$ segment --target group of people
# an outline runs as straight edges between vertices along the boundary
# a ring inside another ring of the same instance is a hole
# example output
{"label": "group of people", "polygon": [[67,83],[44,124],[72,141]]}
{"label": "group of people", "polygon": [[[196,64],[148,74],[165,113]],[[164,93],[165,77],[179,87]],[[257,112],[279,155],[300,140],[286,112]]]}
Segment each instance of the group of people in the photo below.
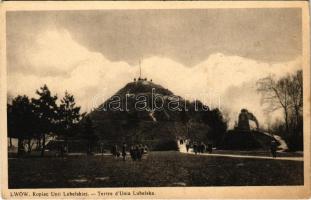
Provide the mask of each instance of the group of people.
{"label": "group of people", "polygon": [[205,153],[207,151],[208,153],[212,153],[212,143],[210,143],[207,145],[206,146],[204,142],[199,142],[201,143],[186,141],[188,140],[184,141],[183,139],[179,139],[181,140],[179,141],[181,145],[185,142],[186,142],[186,149],[188,153],[189,151],[190,150],[188,149],[193,148],[193,152],[196,154],[201,153]]}
{"label": "group of people", "polygon": [[115,157],[120,157],[121,154],[118,148],[118,145],[113,145],[111,148],[111,154]]}
{"label": "group of people", "polygon": [[139,160],[139,161],[141,160],[143,155],[146,153],[147,153],[147,147],[146,145],[144,146],[141,144],[137,145],[132,145],[130,148],[130,155],[133,161]]}
{"label": "group of people", "polygon": [[[213,149],[212,149],[213,147],[212,143],[207,143],[209,144],[205,145],[204,142],[196,143],[198,142],[191,142],[187,140],[180,139],[179,142],[182,145],[185,141],[186,145],[186,149],[188,153],[189,151],[190,150],[188,149],[193,148],[193,152],[196,154],[205,153],[205,152],[212,153]],[[277,142],[273,139],[271,141],[270,148],[271,156],[274,158],[276,158],[277,154],[277,146],[278,146]]]}
{"label": "group of people", "polygon": [[204,142],[199,143],[195,142],[194,142],[192,146],[193,146],[193,150],[195,154],[201,153],[205,153],[207,151],[208,153],[212,153],[212,144],[210,143],[207,145],[206,146]]}
{"label": "group of people", "polygon": [[[143,154],[146,154],[148,149],[146,145],[144,146],[141,144],[137,144],[135,145],[131,145],[130,149],[129,150],[130,155],[133,161],[140,160],[142,159]],[[113,145],[111,151],[112,155],[117,158],[118,157],[122,156],[122,157],[124,161],[126,160],[127,152],[127,147],[126,143],[123,143],[122,147],[122,151],[120,152],[117,145]]]}

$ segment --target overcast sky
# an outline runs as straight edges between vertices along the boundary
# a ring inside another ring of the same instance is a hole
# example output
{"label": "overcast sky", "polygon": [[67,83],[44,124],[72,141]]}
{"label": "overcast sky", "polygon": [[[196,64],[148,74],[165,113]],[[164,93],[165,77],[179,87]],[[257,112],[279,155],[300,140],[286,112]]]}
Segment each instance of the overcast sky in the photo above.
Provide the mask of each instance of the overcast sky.
{"label": "overcast sky", "polygon": [[144,75],[181,96],[191,95],[198,98],[203,92],[216,94],[220,96],[223,107],[230,107],[231,117],[236,116],[241,108],[245,107],[254,112],[263,122],[266,118],[262,111],[262,106],[254,84],[256,80],[269,74],[283,75],[301,68],[302,40],[301,9],[211,9],[179,10],[143,10],[67,11],[55,11],[7,12],[7,22],[8,91],[9,95],[26,94],[32,97],[36,89],[44,83],[48,84],[52,91],[61,97],[66,89],[75,95],[78,103],[83,106],[83,110],[89,110],[93,104],[94,96],[101,96],[104,92],[106,98],[115,92],[138,75],[138,62],[141,60]]}

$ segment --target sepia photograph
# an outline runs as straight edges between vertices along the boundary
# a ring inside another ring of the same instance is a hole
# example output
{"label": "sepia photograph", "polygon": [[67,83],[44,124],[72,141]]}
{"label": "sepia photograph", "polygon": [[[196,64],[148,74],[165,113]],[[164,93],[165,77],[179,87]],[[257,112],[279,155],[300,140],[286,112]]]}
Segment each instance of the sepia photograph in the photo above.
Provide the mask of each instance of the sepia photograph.
{"label": "sepia photograph", "polygon": [[224,188],[230,193],[230,188],[253,188],[257,186],[286,186],[280,193],[296,188],[305,198],[310,179],[310,103],[309,26],[308,4],[304,2],[250,3],[244,7],[232,2],[214,4],[210,2],[161,3],[114,3],[109,7],[107,3],[93,8],[79,2],[76,7],[66,4],[58,7],[56,1],[42,8],[20,3],[7,3],[7,7],[2,7],[3,29],[1,36],[5,42],[1,73],[1,110],[1,130],[3,169],[2,180],[6,181],[6,198],[153,198],[161,195],[157,188],[175,192],[173,197],[207,197],[179,191],[183,189],[203,189]]}

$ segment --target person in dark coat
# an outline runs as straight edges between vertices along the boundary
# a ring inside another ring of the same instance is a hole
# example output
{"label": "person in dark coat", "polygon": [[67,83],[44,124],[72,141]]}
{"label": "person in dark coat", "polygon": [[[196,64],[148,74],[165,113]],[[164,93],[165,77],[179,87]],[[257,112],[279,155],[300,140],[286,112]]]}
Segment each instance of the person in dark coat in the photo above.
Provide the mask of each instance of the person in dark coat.
{"label": "person in dark coat", "polygon": [[142,144],[140,144],[139,147],[140,153],[142,157],[144,153],[144,148]]}
{"label": "person in dark coat", "polygon": [[200,154],[201,152],[201,144],[199,142],[197,145],[197,153]]}
{"label": "person in dark coat", "polygon": [[115,145],[114,144],[111,148],[111,153],[113,156],[114,157],[116,153]]}
{"label": "person in dark coat", "polygon": [[186,149],[188,153],[190,147],[190,143],[188,141],[186,144]]}
{"label": "person in dark coat", "polygon": [[201,142],[200,149],[202,154],[203,153],[204,153],[206,149],[206,145],[203,143],[205,142]]}
{"label": "person in dark coat", "polygon": [[144,147],[144,153],[147,154],[148,152],[148,148],[146,144]]}
{"label": "person in dark coat", "polygon": [[126,159],[126,145],[124,142],[122,148],[122,153],[123,161],[127,160]]}
{"label": "person in dark coat", "polygon": [[208,153],[212,153],[212,149],[213,147],[211,142],[209,142],[208,145],[207,150],[208,148]]}
{"label": "person in dark coat", "polygon": [[112,148],[112,153],[114,157],[119,157],[120,155],[119,151],[118,150],[118,146],[115,144]]}
{"label": "person in dark coat", "polygon": [[100,151],[103,157],[104,153],[104,144],[102,143],[100,143]]}
{"label": "person in dark coat", "polygon": [[198,150],[198,147],[196,141],[193,145],[193,149],[195,154],[197,154]]}
{"label": "person in dark coat", "polygon": [[135,150],[136,154],[136,158],[139,160],[141,160],[142,156],[141,149],[138,144],[137,146],[136,144]]}
{"label": "person in dark coat", "polygon": [[277,145],[275,140],[272,140],[271,143],[271,147],[270,148],[272,157],[275,158],[276,158],[276,155]]}
{"label": "person in dark coat", "polygon": [[134,149],[133,145],[131,145],[130,150],[130,155],[133,161],[135,160],[134,155]]}

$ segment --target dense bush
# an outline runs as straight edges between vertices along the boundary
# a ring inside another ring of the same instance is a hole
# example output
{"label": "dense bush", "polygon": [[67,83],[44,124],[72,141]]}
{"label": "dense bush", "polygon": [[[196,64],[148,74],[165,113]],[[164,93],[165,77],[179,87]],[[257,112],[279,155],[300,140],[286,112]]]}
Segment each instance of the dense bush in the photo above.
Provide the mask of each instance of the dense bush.
{"label": "dense bush", "polygon": [[219,149],[234,150],[250,150],[262,148],[261,144],[255,139],[251,133],[252,132],[241,132],[234,130],[230,131],[227,132],[229,133],[226,133],[222,142],[218,147]]}
{"label": "dense bush", "polygon": [[175,151],[179,150],[177,142],[174,140],[162,140],[164,141],[160,141],[156,144],[154,146],[152,150],[157,151],[162,151],[175,150]]}

